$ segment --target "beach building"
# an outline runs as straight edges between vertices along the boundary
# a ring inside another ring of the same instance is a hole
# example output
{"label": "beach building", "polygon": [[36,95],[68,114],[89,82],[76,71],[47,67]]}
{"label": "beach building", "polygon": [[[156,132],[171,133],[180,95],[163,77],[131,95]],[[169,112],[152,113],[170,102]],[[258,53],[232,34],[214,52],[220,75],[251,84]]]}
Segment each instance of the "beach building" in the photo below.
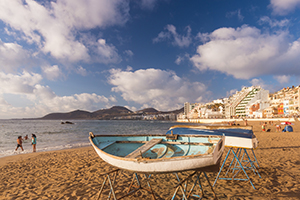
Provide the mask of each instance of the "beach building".
{"label": "beach building", "polygon": [[300,92],[300,87],[298,86],[295,87],[293,86],[291,87],[284,88],[274,93],[269,96],[270,100],[270,103],[272,107],[277,107],[278,111],[278,113],[276,117],[290,116],[294,116],[298,115],[300,106],[300,100],[299,96]]}
{"label": "beach building", "polygon": [[187,115],[187,118],[190,119],[196,119],[203,118],[203,116],[205,113],[206,112],[205,105],[201,104],[196,105]]}
{"label": "beach building", "polygon": [[193,115],[194,115],[195,110],[193,109],[198,108],[202,105],[199,103],[191,103],[187,102],[185,103],[184,104],[184,113],[182,117],[185,118],[191,118],[188,116]]}
{"label": "beach building", "polygon": [[190,110],[188,114],[187,112],[186,119],[197,119],[204,118],[208,119],[215,118],[224,118],[224,107],[223,100],[221,99],[220,99],[204,104],[200,104],[194,105],[193,109]]}
{"label": "beach building", "polygon": [[[251,100],[247,99],[247,104],[245,104],[245,117],[256,118],[260,118],[265,117],[264,114],[264,110],[270,107],[269,95],[269,91],[261,88],[259,89],[249,93],[251,96]],[[252,114],[251,112],[252,109]],[[254,108],[255,106],[255,110]]]}
{"label": "beach building", "polygon": [[225,117],[227,118],[231,118],[235,117],[239,118],[244,117],[262,117],[263,108],[264,109],[269,107],[269,91],[267,90],[262,89],[261,87],[252,86],[250,87],[243,87],[241,91],[236,92],[236,94],[235,94],[229,98],[228,102],[225,107]]}
{"label": "beach building", "polygon": [[283,111],[284,115],[289,115],[290,114],[289,107],[289,100],[283,100]]}
{"label": "beach building", "polygon": [[200,118],[211,119],[225,118],[224,117],[224,105],[222,100],[220,99],[218,99],[204,105],[200,108]]}
{"label": "beach building", "polygon": [[227,104],[225,106],[225,118],[229,118],[236,117],[236,108],[239,104],[247,95],[251,90],[251,88],[243,87],[241,91],[237,91],[235,94],[230,97],[229,98]]}
{"label": "beach building", "polygon": [[280,103],[278,107],[278,116],[284,116],[284,114],[283,103]]}
{"label": "beach building", "polygon": [[278,108],[276,107],[271,106],[263,110],[263,118],[273,118],[277,116],[278,116]]}
{"label": "beach building", "polygon": [[220,119],[224,117],[225,116],[221,113],[223,112],[217,111],[208,110],[204,115],[204,117],[202,118],[209,119]]}
{"label": "beach building", "polygon": [[178,117],[181,119],[189,119],[212,118],[242,118],[246,117],[251,118],[265,118],[284,117],[288,117],[299,116],[300,108],[300,85],[295,87],[294,86],[285,88],[270,95],[268,90],[265,90],[258,86],[243,87],[241,91],[238,91],[233,95],[228,98],[220,99],[215,100],[209,103],[204,104],[196,103],[192,104],[188,102],[184,104],[184,113]]}
{"label": "beach building", "polygon": [[250,91],[248,93],[240,102],[236,107],[235,110],[237,118],[238,117],[245,117],[246,115],[246,107],[248,106],[250,101],[254,99],[255,96],[257,96],[257,93],[262,89],[260,88],[250,88]]}

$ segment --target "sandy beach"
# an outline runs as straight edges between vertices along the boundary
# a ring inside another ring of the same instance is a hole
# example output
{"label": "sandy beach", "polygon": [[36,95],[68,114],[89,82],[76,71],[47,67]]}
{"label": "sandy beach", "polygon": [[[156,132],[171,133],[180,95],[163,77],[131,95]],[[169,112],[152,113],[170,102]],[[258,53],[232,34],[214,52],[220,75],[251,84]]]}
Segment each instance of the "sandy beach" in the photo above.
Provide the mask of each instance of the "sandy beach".
{"label": "sandy beach", "polygon": [[[102,161],[91,147],[80,148],[48,152],[41,152],[17,155],[8,157],[0,158],[0,199],[91,199],[96,199],[104,178],[101,174],[116,169]],[[296,122],[293,126],[295,132],[281,133],[276,131],[275,125],[266,125],[270,132],[262,132],[261,127],[261,122],[248,122],[253,126],[253,130],[259,141],[259,147],[254,151],[259,162],[259,172],[262,178],[250,171],[247,172],[257,190],[253,189],[248,181],[234,181],[218,180],[214,188],[218,199],[300,199],[300,122]],[[150,177],[150,183],[155,194],[156,199],[171,199],[172,195],[175,190],[174,186],[178,183],[174,174],[155,174]],[[133,173],[126,171],[120,171],[117,184],[115,188],[116,193],[119,197],[126,193],[126,189],[131,182]],[[133,195],[123,199],[151,199],[151,195],[146,191],[140,190]],[[205,179],[201,179],[203,183],[204,190],[207,198],[211,199],[213,195]],[[214,182],[217,172],[208,172],[207,174],[212,184]],[[178,175],[183,178],[192,172],[185,172]],[[104,192],[107,194],[110,189],[106,186]],[[228,150],[226,147],[223,157],[225,157]],[[101,199],[107,199],[103,195]],[[178,195],[176,199],[181,199]],[[243,173],[238,175],[242,177]]]}

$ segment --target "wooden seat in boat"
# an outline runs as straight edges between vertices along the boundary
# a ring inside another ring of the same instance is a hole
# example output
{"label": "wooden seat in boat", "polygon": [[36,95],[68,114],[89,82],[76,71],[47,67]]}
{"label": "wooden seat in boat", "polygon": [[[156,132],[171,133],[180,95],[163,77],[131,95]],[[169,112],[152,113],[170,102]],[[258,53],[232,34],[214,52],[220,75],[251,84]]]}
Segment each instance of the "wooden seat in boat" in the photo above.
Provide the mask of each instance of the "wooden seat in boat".
{"label": "wooden seat in boat", "polygon": [[140,156],[151,148],[162,141],[162,139],[158,138],[153,138],[153,139],[149,141],[129,154],[126,156],[124,157],[127,158],[136,158]]}

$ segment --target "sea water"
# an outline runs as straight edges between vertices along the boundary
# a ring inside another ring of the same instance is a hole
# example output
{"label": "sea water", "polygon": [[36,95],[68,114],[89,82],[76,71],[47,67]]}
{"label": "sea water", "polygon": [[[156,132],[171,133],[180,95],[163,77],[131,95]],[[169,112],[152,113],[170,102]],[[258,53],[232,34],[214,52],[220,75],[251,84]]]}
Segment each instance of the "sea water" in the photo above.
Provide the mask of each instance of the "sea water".
{"label": "sea water", "polygon": [[[74,148],[79,147],[90,146],[89,139],[88,141],[89,132],[93,132],[95,134],[165,134],[170,127],[179,123],[168,121],[156,121],[112,120],[72,120],[73,124],[61,124],[61,120],[0,120],[0,157],[24,153],[32,153],[31,139],[31,135],[34,134],[37,136],[37,152],[46,151]],[[18,135],[23,137],[28,134],[28,139],[23,141],[23,152],[20,148],[16,151]]]}

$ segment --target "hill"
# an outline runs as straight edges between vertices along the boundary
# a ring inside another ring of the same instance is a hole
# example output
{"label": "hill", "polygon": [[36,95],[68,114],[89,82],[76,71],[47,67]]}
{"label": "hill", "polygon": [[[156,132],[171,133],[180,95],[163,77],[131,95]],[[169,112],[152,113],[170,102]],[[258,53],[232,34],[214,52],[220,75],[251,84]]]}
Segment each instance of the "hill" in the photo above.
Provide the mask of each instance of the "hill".
{"label": "hill", "polygon": [[52,113],[45,116],[41,118],[38,119],[59,119],[63,120],[72,119],[92,119],[91,114],[90,112],[78,110],[73,111],[68,113]]}
{"label": "hill", "polygon": [[114,106],[109,109],[103,109],[96,111],[92,113],[91,114],[92,118],[95,119],[111,119],[115,117],[131,115],[133,112],[130,110],[124,107],[120,106]]}
{"label": "hill", "polygon": [[86,119],[90,119],[107,120],[114,119],[118,117],[142,115],[147,115],[168,114],[178,114],[181,112],[183,112],[183,108],[174,111],[162,112],[157,110],[153,108],[148,108],[134,112],[130,110],[125,107],[119,106],[114,106],[108,109],[102,109],[92,112],[85,111],[81,110],[76,110],[71,112],[65,113],[52,113],[48,114],[43,117],[36,119],[51,120],[65,120]]}
{"label": "hill", "polygon": [[135,112],[135,113],[140,114],[157,114],[161,112],[153,108],[146,108],[141,110]]}

